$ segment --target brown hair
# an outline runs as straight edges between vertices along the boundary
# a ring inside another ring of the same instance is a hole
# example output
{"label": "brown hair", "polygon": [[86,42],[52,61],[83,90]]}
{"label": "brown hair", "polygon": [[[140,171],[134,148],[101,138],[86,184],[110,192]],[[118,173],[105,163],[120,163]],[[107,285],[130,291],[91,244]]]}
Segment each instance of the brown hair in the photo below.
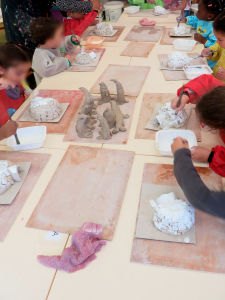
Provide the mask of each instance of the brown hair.
{"label": "brown hair", "polygon": [[0,46],[0,66],[5,69],[15,66],[21,63],[26,63],[31,62],[31,57],[23,46],[12,43],[7,43],[5,44]]}
{"label": "brown hair", "polygon": [[47,40],[52,38],[59,27],[62,26],[62,22],[58,20],[56,20],[52,18],[45,17],[41,17],[32,21],[32,22],[30,26],[31,35],[34,42],[39,45],[44,45]]}
{"label": "brown hair", "polygon": [[196,111],[201,121],[211,128],[214,129],[225,129],[225,86],[221,86],[216,88],[212,91],[203,96],[199,102],[196,107]]}

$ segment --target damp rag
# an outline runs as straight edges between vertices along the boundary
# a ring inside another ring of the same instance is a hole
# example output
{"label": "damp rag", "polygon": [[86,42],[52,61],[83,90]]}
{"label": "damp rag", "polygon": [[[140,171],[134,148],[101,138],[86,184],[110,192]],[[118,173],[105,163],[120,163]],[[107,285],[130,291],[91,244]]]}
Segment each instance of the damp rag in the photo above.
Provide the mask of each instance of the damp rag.
{"label": "damp rag", "polygon": [[54,268],[58,270],[62,270],[71,273],[82,269],[92,261],[96,258],[96,253],[101,250],[102,246],[104,246],[106,242],[101,239],[103,229],[102,225],[97,224],[93,223],[85,223],[81,228],[81,229],[73,234],[71,246],[67,248],[65,248],[61,256],[50,256],[38,255],[38,261],[42,264],[48,267]]}

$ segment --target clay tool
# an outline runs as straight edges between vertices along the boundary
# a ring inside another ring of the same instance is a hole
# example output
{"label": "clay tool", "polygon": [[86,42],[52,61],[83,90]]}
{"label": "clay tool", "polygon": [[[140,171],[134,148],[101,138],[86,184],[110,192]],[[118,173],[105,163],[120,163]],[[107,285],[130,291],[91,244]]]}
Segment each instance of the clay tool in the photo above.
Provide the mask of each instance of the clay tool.
{"label": "clay tool", "polygon": [[[14,135],[16,142],[17,145],[20,144],[20,139],[19,141],[18,134],[16,132]],[[12,118],[8,119],[11,120],[11,119]]]}

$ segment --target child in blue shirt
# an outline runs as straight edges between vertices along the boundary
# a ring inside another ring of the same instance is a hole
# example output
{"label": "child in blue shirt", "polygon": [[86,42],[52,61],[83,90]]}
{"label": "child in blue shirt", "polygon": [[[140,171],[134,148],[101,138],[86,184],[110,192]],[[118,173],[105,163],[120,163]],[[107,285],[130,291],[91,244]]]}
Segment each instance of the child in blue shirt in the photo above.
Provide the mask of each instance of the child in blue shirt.
{"label": "child in blue shirt", "polygon": [[[225,8],[224,0],[200,0],[199,3],[198,11],[196,15],[197,16],[190,16],[186,18],[185,19],[186,24],[192,26],[196,31],[194,38],[196,41],[204,45],[205,48],[209,48],[215,44],[217,39],[216,38],[214,34],[213,27],[213,22],[217,15],[221,13]],[[210,67],[214,67],[215,63],[216,62],[209,61],[208,64],[209,62]]]}
{"label": "child in blue shirt", "polygon": [[195,29],[196,29],[196,32],[194,37],[196,41],[202,44],[207,48],[215,44],[216,40],[216,38],[213,31],[213,22],[217,15],[223,11],[225,7],[224,2],[224,0],[200,0],[198,10],[196,16],[190,16],[185,19],[186,23],[191,26]]}

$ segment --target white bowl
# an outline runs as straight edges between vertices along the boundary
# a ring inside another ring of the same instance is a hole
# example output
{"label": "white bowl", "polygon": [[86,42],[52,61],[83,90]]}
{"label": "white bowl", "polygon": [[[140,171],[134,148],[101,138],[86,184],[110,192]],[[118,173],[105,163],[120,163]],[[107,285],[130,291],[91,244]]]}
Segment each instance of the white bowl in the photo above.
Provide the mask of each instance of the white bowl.
{"label": "white bowl", "polygon": [[211,68],[207,65],[195,65],[193,66],[188,66],[184,67],[184,72],[188,80],[191,80],[196,78],[202,75],[207,74],[212,74],[213,72]]}
{"label": "white bowl", "polygon": [[173,41],[173,45],[175,49],[175,50],[191,52],[194,48],[197,42],[195,40],[191,40],[183,38],[181,39],[176,39]]}
{"label": "white bowl", "polygon": [[140,7],[138,6],[129,6],[125,8],[124,11],[125,13],[130,14],[134,14],[140,11]]}
{"label": "white bowl", "polygon": [[196,146],[197,146],[197,140],[195,135],[193,131],[189,130],[177,129],[171,129],[167,130],[161,130],[156,133],[155,144],[156,142],[156,147],[159,151],[161,155],[168,156],[172,156],[171,145],[176,137],[181,137],[187,140],[188,140],[189,146],[190,148]]}
{"label": "white bowl", "polygon": [[19,128],[17,131],[17,135],[19,140],[21,144],[16,144],[16,140],[14,135],[8,138],[6,142],[7,146],[14,150],[15,151],[22,151],[40,148],[42,147],[46,137],[46,126],[33,126],[31,127]]}

